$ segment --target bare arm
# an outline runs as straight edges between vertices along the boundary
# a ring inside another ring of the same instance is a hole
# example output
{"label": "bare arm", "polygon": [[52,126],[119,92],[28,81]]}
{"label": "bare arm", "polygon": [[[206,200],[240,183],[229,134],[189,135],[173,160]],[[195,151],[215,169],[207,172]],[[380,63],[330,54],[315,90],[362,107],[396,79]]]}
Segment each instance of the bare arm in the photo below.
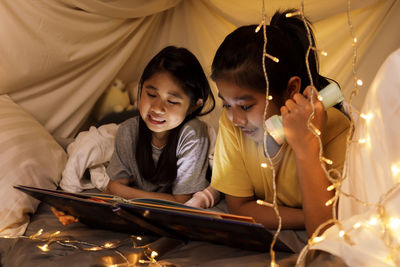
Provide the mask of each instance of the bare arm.
{"label": "bare arm", "polygon": [[[304,216],[305,228],[310,236],[320,224],[332,218],[332,208],[325,206],[326,201],[333,197],[334,193],[326,190],[330,184],[321,165],[319,157],[319,143],[317,138],[307,127],[307,121],[311,113],[311,105],[308,99],[311,97],[311,87],[307,87],[303,95],[295,94],[293,99],[286,101],[285,105],[281,109],[285,134],[288,143],[292,148],[295,154],[297,171],[302,199],[302,205]],[[314,94],[314,106],[315,110],[314,117],[312,124],[322,132],[324,128],[326,112],[321,102],[316,99],[316,94]]]}
{"label": "bare arm", "polygon": [[[255,199],[252,197],[237,197],[229,195],[226,195],[226,200],[229,212],[240,215],[253,217],[256,221],[264,225],[268,229],[277,229],[278,225],[278,220],[274,211],[273,208],[257,204]],[[304,220],[303,211],[299,209],[292,208],[280,206],[279,208],[279,212],[282,219],[282,229],[304,229]]]}
{"label": "bare arm", "polygon": [[115,195],[128,199],[139,198],[152,198],[173,201],[181,203],[185,203],[187,201],[191,198],[192,194],[176,195],[165,193],[154,192],[150,192],[142,190],[132,187],[128,186],[128,179],[119,179],[115,181],[110,181],[104,193]]}

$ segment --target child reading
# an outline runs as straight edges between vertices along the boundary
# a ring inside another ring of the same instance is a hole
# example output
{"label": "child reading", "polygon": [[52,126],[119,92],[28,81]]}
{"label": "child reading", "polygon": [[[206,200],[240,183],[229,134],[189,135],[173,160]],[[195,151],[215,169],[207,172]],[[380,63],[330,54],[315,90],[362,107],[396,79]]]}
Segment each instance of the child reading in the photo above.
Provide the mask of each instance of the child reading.
{"label": "child reading", "polygon": [[[323,147],[323,156],[333,161],[331,168],[341,169],[344,163],[347,133],[349,129],[349,121],[345,114],[335,108],[330,108],[326,112],[315,91],[311,100],[312,90],[320,90],[329,84],[329,80],[318,73],[318,60],[314,50],[309,51],[308,61],[315,89],[311,88],[305,60],[309,42],[306,28],[300,16],[285,16],[297,10],[288,10],[284,12],[276,12],[266,30],[267,40],[266,53],[278,58],[278,63],[263,55],[263,29],[256,32],[257,25],[253,25],[240,27],[227,36],[217,50],[212,65],[212,79],[216,82],[224,110],[219,122],[219,130],[216,143],[211,186],[215,189],[224,193],[229,211],[236,214],[251,216],[267,228],[276,229],[279,223],[273,208],[257,204],[258,199],[273,203],[273,176],[271,168],[262,168],[261,164],[269,163],[263,151],[264,121],[274,114],[282,115],[286,143],[279,145],[268,134],[267,139],[267,151],[276,170],[276,180],[277,200],[283,229],[305,229],[311,235],[317,227],[332,216],[332,208],[324,205],[335,194],[326,190],[330,184],[321,165],[319,153],[320,148],[318,139],[306,126],[312,110],[311,101],[313,101],[314,109],[313,125],[320,130]],[[268,104],[268,109],[264,118],[266,102],[266,82],[263,70],[262,59],[264,60],[269,81],[269,93],[272,97]],[[315,47],[314,38],[311,30],[312,47]]]}
{"label": "child reading", "polygon": [[[207,125],[195,117],[207,114],[213,110],[215,104],[213,95],[206,76],[200,64],[194,55],[186,49],[170,46],[163,49],[151,59],[145,68],[139,83],[139,102],[138,107],[140,115],[127,120],[120,125],[115,137],[115,149],[107,169],[107,173],[110,179],[105,193],[122,197],[127,199],[140,198],[155,198],[184,203],[190,199],[194,193],[201,191],[209,185],[205,177],[209,161],[207,156],[209,145]],[[54,209],[52,210],[64,225],[77,220]],[[206,111],[204,107],[208,99],[212,102]]]}
{"label": "child reading", "polygon": [[[138,198],[156,198],[183,203],[190,199],[193,193],[200,191],[207,187],[208,183],[205,176],[208,165],[207,153],[208,147],[207,125],[195,117],[211,112],[214,106],[214,99],[207,79],[200,64],[194,55],[186,49],[169,46],[163,49],[150,61],[144,70],[139,83],[139,90],[140,98],[138,106],[140,115],[122,123],[117,132],[115,139],[115,151],[107,168],[107,172],[110,178],[106,193],[120,196],[127,199]],[[212,99],[213,105],[204,113],[203,108],[208,98]]]}

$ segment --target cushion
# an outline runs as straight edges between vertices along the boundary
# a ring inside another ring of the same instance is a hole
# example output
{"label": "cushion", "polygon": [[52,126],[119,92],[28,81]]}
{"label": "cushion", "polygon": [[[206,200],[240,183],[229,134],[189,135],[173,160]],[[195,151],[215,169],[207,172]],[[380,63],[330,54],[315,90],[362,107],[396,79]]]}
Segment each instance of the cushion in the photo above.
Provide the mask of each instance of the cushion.
{"label": "cushion", "polygon": [[13,186],[19,184],[51,189],[55,189],[59,182],[66,160],[66,153],[62,148],[40,123],[10,99],[9,95],[0,95],[0,204],[0,235],[16,236],[24,234],[26,228],[31,214],[35,212],[39,201],[35,200],[24,193],[13,188]]}

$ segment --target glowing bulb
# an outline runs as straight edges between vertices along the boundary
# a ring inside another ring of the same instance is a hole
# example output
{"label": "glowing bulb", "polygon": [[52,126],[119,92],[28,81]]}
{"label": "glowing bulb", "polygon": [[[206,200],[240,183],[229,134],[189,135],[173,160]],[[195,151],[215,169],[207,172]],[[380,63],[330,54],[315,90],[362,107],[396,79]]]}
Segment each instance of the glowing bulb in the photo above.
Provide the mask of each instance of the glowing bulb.
{"label": "glowing bulb", "polygon": [[99,247],[92,247],[87,250],[93,251],[97,251],[102,249]]}
{"label": "glowing bulb", "polygon": [[273,98],[272,95],[268,95],[267,99],[270,100],[274,99]]}
{"label": "glowing bulb", "polygon": [[269,166],[265,163],[261,163],[261,167],[263,168],[267,168]]}
{"label": "glowing bulb", "polygon": [[325,51],[321,51],[321,55],[326,56],[329,54]]}
{"label": "glowing bulb", "polygon": [[143,239],[139,236],[135,238],[138,240],[142,240]]}
{"label": "glowing bulb", "polygon": [[158,256],[158,253],[156,251],[152,251],[151,256],[152,260],[153,259]]}
{"label": "glowing bulb", "polygon": [[109,248],[113,247],[113,244],[112,243],[106,243],[103,245],[105,248]]}
{"label": "glowing bulb", "polygon": [[397,165],[393,164],[391,168],[392,172],[392,175],[396,177],[400,172],[400,167]]}
{"label": "glowing bulb", "polygon": [[376,217],[372,217],[368,222],[368,224],[372,225],[373,226],[377,224],[378,220]]}
{"label": "glowing bulb", "polygon": [[345,235],[345,231],[343,230],[342,229],[339,233],[339,237],[343,237]]}
{"label": "glowing bulb", "polygon": [[370,121],[370,120],[373,116],[373,114],[372,113],[364,114],[366,113],[362,113],[361,112],[360,117],[364,119],[368,122]]}
{"label": "glowing bulb", "polygon": [[321,157],[321,160],[328,164],[328,165],[332,165],[333,163],[333,161],[327,158],[323,157]]}
{"label": "glowing bulb", "polygon": [[320,95],[318,95],[317,99],[322,102],[323,101],[323,97]]}
{"label": "glowing bulb", "polygon": [[361,224],[362,223],[358,222],[354,224],[353,227],[354,229],[358,229],[361,225]]}
{"label": "glowing bulb", "polygon": [[358,141],[359,144],[365,144],[366,143],[366,139],[364,138],[360,139]]}
{"label": "glowing bulb", "polygon": [[357,39],[355,36],[353,39],[353,44],[356,44],[358,40]]}
{"label": "glowing bulb", "polygon": [[39,236],[43,233],[43,229],[40,229],[39,231],[34,234],[28,237],[31,239],[34,239]]}
{"label": "glowing bulb", "polygon": [[43,246],[36,246],[43,251],[45,251],[45,252],[50,250],[48,244],[44,244]]}
{"label": "glowing bulb", "polygon": [[358,79],[356,83],[358,84],[356,85],[362,86],[363,85],[363,81],[359,79]]}
{"label": "glowing bulb", "polygon": [[260,30],[264,23],[264,21],[261,21],[261,22],[257,27],[255,30],[256,33]]}
{"label": "glowing bulb", "polygon": [[400,218],[392,218],[394,217],[390,218],[389,224],[388,226],[393,230],[397,230],[400,226]]}
{"label": "glowing bulb", "polygon": [[335,189],[335,185],[331,184],[333,185],[328,186],[327,191],[331,191]]}
{"label": "glowing bulb", "polygon": [[326,238],[323,236],[316,236],[318,237],[314,237],[312,240],[312,243],[317,243],[322,241]]}
{"label": "glowing bulb", "polygon": [[288,18],[292,17],[298,15],[299,15],[302,13],[299,11],[295,11],[297,12],[288,13],[285,15],[287,19]]}
{"label": "glowing bulb", "polygon": [[335,198],[333,198],[329,200],[325,203],[325,206],[330,206],[333,202]]}

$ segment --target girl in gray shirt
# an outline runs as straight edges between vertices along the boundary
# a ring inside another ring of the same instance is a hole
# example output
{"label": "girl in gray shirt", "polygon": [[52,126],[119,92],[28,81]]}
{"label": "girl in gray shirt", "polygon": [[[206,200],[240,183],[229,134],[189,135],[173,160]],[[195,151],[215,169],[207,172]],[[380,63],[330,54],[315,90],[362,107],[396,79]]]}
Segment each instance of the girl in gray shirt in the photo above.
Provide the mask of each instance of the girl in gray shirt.
{"label": "girl in gray shirt", "polygon": [[[208,81],[199,62],[193,54],[186,49],[169,46],[160,51],[148,64],[145,68],[139,83],[139,102],[138,107],[140,115],[130,119],[121,124],[115,137],[115,150],[107,169],[107,173],[111,179],[107,187],[106,193],[117,195],[127,199],[140,198],[155,198],[185,203],[195,193],[209,186],[205,176],[208,165],[207,153],[209,144],[207,130],[207,126],[195,117],[207,114],[213,110],[215,103]],[[212,102],[207,111],[203,110],[208,99]]]}

